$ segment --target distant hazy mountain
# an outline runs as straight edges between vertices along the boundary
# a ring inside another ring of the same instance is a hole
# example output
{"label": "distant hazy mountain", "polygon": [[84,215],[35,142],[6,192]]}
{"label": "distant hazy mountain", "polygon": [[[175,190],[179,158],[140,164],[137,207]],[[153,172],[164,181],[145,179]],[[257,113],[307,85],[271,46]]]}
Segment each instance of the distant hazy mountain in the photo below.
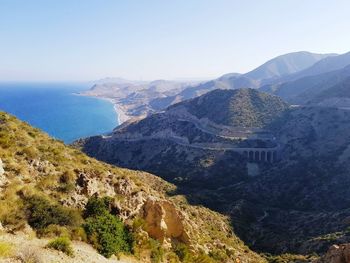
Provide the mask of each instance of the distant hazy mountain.
{"label": "distant hazy mountain", "polygon": [[202,83],[196,86],[192,86],[185,89],[180,93],[170,97],[158,98],[151,102],[151,105],[158,109],[186,99],[194,98],[214,89],[229,89],[252,88],[258,88],[279,78],[287,76],[303,70],[313,65],[317,62],[330,56],[334,56],[334,54],[317,54],[303,51],[301,52],[295,52],[279,56],[268,61],[254,70],[244,74],[228,73],[217,79]]}
{"label": "distant hazy mountain", "polygon": [[317,62],[330,56],[333,56],[333,54],[317,54],[303,51],[286,54],[279,56],[268,61],[262,65],[255,69],[243,75],[246,77],[255,80],[266,80],[280,77],[292,74],[308,68],[313,65]]}
{"label": "distant hazy mountain", "polygon": [[310,67],[298,72],[278,79],[278,83],[280,83],[295,80],[304,77],[309,76],[313,76],[325,73],[332,71],[339,70],[349,65],[350,65],[350,52],[347,53],[339,55],[331,55],[319,61]]}
{"label": "distant hazy mountain", "polygon": [[321,93],[327,94],[328,90],[334,86],[342,82],[350,77],[350,66],[337,70],[315,75],[305,77],[292,81],[286,82],[279,84],[275,84],[263,86],[260,90],[271,93],[277,95],[281,97],[287,101],[293,104],[306,104],[311,102]]}
{"label": "distant hazy mountain", "polygon": [[321,106],[331,107],[344,108],[350,109],[350,76],[349,76],[344,80],[342,81],[330,88],[326,90],[324,90],[320,92],[309,101],[310,104],[315,104]]}
{"label": "distant hazy mountain", "polygon": [[[215,89],[232,89],[251,88],[256,89],[266,85],[275,85],[313,74],[339,69],[342,65],[346,65],[350,59],[350,55],[318,54],[303,51],[282,55],[272,59],[255,69],[245,74],[233,73],[226,74],[214,80],[202,82],[184,82],[160,80],[149,82],[130,81],[117,78],[108,78],[100,81],[89,91],[85,93],[87,95],[108,98],[113,100],[120,110],[120,118],[122,122],[132,117],[140,117],[155,112],[163,110],[169,106],[188,99],[197,97]],[[263,90],[271,93],[271,87],[265,87]],[[278,90],[274,86],[273,90]]]}
{"label": "distant hazy mountain", "polygon": [[83,95],[93,96],[107,98],[113,101],[119,109],[118,114],[121,123],[132,117],[138,117],[146,115],[155,111],[154,107],[150,106],[150,101],[159,98],[169,97],[179,93],[185,88],[198,82],[183,82],[163,80],[158,80],[147,82],[130,81],[116,78],[109,78],[97,82],[91,89],[83,93]]}
{"label": "distant hazy mountain", "polygon": [[100,79],[93,82],[95,84],[140,84],[145,82],[143,81],[138,81],[130,80],[122,78],[112,77],[108,77],[106,78]]}

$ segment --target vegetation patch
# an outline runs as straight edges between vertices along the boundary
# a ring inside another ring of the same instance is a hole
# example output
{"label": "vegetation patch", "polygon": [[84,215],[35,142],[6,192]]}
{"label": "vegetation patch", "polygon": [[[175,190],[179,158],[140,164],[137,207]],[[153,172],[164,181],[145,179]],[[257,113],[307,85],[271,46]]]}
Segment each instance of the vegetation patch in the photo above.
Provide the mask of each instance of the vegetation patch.
{"label": "vegetation patch", "polygon": [[74,253],[71,242],[67,237],[60,237],[51,241],[47,244],[47,248],[49,248],[57,250],[62,252],[69,256],[73,256],[74,254]]}
{"label": "vegetation patch", "polygon": [[11,256],[13,248],[11,244],[4,242],[0,242],[0,258],[3,258]]}
{"label": "vegetation patch", "polygon": [[28,223],[35,229],[44,229],[50,225],[71,226],[77,226],[81,223],[81,218],[78,212],[72,209],[66,208],[61,205],[50,202],[47,198],[39,196],[34,195],[26,198]]}
{"label": "vegetation patch", "polygon": [[101,198],[103,199],[93,197],[88,201],[84,215],[87,216],[84,226],[85,231],[87,235],[88,241],[103,255],[108,258],[114,254],[117,254],[122,252],[131,253],[131,242],[132,244],[131,236],[129,232],[126,228],[121,220],[115,216],[110,213],[109,205],[110,199],[106,198]]}

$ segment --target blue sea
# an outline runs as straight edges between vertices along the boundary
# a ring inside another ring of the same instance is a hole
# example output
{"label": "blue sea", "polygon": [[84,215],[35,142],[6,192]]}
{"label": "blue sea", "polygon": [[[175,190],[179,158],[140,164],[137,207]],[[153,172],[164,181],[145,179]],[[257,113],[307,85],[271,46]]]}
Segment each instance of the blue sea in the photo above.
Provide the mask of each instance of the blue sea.
{"label": "blue sea", "polygon": [[95,135],[107,133],[113,130],[117,125],[117,116],[112,103],[105,100],[95,98],[76,95],[78,93],[90,88],[89,84],[73,84],[51,83],[47,84],[23,83],[0,83],[0,110],[5,111],[14,115],[20,119],[46,132],[50,135],[67,143],[70,143],[79,138]]}

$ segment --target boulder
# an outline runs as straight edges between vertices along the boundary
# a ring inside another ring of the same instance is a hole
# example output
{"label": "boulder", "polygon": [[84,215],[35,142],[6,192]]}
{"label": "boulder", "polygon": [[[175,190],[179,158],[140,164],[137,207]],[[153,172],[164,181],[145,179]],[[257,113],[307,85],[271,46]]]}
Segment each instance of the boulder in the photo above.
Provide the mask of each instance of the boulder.
{"label": "boulder", "polygon": [[146,201],[142,209],[143,217],[146,223],[146,229],[149,235],[150,236],[158,240],[162,243],[169,241],[167,240],[175,239],[185,243],[189,243],[189,239],[188,235],[185,231],[184,226],[184,219],[182,215],[171,202],[164,200],[159,200],[155,198],[150,197]]}
{"label": "boulder", "polygon": [[312,263],[350,263],[350,244],[348,243],[349,244],[335,245],[331,246],[327,252],[323,257],[318,260],[317,260]]}

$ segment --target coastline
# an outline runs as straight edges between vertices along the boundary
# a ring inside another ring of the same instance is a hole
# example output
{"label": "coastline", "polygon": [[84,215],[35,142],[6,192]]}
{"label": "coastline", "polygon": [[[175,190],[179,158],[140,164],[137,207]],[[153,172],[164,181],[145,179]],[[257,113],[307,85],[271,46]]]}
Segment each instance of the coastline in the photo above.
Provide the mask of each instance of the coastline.
{"label": "coastline", "polygon": [[118,126],[129,120],[130,118],[122,108],[122,107],[119,106],[114,99],[109,98],[91,94],[78,93],[74,93],[75,95],[88,97],[92,97],[98,99],[104,100],[109,102],[112,103],[114,111],[115,111],[117,120],[117,124]]}

